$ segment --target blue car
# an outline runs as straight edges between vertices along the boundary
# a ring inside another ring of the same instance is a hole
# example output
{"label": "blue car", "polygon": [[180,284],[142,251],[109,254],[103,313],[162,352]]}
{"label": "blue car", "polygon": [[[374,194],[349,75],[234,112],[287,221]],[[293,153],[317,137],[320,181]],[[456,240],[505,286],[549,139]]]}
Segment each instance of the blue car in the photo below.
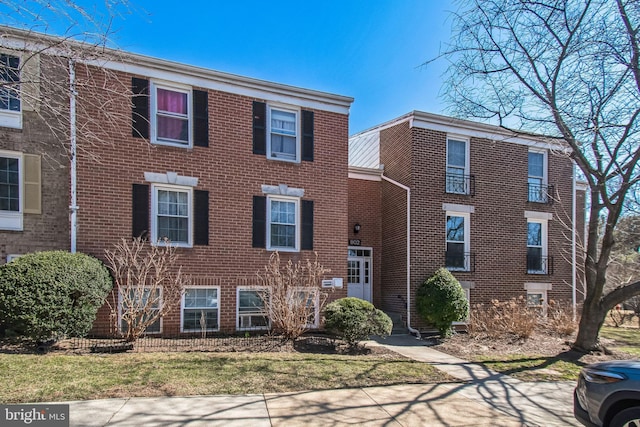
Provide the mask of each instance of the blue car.
{"label": "blue car", "polygon": [[582,369],[574,393],[574,415],[582,424],[592,427],[640,427],[640,360],[621,360],[596,363],[587,366]]}

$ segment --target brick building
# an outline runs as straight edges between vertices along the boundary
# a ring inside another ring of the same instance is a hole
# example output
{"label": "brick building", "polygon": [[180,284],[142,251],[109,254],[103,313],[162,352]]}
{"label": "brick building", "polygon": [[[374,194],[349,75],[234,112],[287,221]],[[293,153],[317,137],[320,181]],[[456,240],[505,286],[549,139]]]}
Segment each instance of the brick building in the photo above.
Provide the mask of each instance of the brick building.
{"label": "brick building", "polygon": [[[134,54],[105,50],[99,60],[78,58],[61,70],[60,83],[74,86],[75,117],[69,123],[77,133],[77,177],[71,185],[66,145],[59,153],[61,168],[50,171],[42,166],[42,215],[24,201],[32,201],[30,164],[35,163],[27,154],[58,153],[49,146],[37,146],[46,130],[25,105],[10,104],[20,99],[19,89],[3,91],[10,101],[3,112],[22,126],[2,126],[0,137],[0,167],[13,176],[0,184],[2,190],[9,189],[12,195],[0,200],[7,238],[2,243],[3,254],[17,254],[52,248],[74,249],[101,258],[123,238],[146,236],[153,243],[167,237],[178,249],[182,271],[193,279],[178,308],[148,330],[168,336],[201,331],[200,316],[205,313],[207,331],[224,333],[267,328],[256,290],[258,272],[263,270],[273,252],[278,250],[285,262],[317,258],[330,272],[326,278],[336,285],[330,300],[346,295],[341,278],[346,278],[348,167],[348,114],[352,98],[234,75]],[[115,323],[107,306],[101,309],[93,328],[96,334],[111,334]],[[30,48],[24,42],[3,64],[3,71],[21,75],[25,69],[13,60]],[[29,39],[32,35],[11,29],[2,44]],[[69,204],[75,188],[77,224],[69,227]],[[41,64],[48,60],[46,53],[40,53]],[[14,187],[19,188],[19,196],[13,196]]]}
{"label": "brick building", "polygon": [[[414,298],[418,286],[438,268],[447,267],[461,283],[472,305],[524,296],[530,305],[544,308],[549,299],[570,303],[581,300],[579,275],[572,270],[572,223],[575,230],[584,230],[584,186],[575,183],[572,163],[561,143],[531,136],[514,134],[498,127],[415,111],[350,137],[349,199],[350,251],[348,294],[364,296],[389,313],[398,313],[411,328],[422,329],[428,326],[421,322],[415,310]],[[576,194],[576,215],[571,205]],[[365,256],[373,255],[369,264]]]}

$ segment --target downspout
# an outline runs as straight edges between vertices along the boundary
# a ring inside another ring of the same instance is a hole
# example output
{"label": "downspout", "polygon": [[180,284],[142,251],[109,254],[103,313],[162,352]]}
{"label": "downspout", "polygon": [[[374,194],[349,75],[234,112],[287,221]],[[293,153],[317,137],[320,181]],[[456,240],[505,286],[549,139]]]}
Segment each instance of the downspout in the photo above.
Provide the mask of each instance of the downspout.
{"label": "downspout", "polygon": [[577,230],[577,224],[576,220],[577,216],[577,203],[576,198],[577,194],[576,181],[576,168],[575,161],[572,161],[572,307],[573,321],[576,321],[577,317],[577,296],[576,292],[577,286],[577,259],[576,250],[577,240],[576,236]]}
{"label": "downspout", "polygon": [[69,113],[70,127],[70,181],[71,203],[69,207],[70,211],[70,252],[75,253],[77,240],[77,213],[78,209],[77,202],[77,156],[76,99],[77,94],[76,87],[76,83],[75,68],[73,59],[69,59],[70,97],[70,109]]}
{"label": "downspout", "polygon": [[411,271],[411,259],[410,254],[411,234],[410,221],[411,217],[410,210],[411,204],[410,200],[411,194],[410,188],[386,176],[382,172],[381,178],[406,191],[407,203],[406,215],[407,227],[407,235],[406,239],[407,243],[407,257],[406,261],[407,265],[406,280],[407,296],[406,300],[407,318],[407,329],[419,339],[421,338],[420,332],[416,329],[412,328],[411,323],[411,291],[410,287]]}

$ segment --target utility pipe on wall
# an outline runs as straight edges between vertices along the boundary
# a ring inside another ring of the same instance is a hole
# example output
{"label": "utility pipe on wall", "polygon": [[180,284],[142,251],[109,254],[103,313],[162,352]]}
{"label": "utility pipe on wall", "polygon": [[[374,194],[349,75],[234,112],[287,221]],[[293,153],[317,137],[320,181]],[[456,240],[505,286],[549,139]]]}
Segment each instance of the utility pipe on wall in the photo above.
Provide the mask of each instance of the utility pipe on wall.
{"label": "utility pipe on wall", "polygon": [[411,232],[410,221],[411,217],[410,210],[411,204],[410,200],[411,192],[410,188],[390,178],[386,177],[383,172],[381,178],[406,191],[407,205],[406,213],[407,229],[407,234],[406,238],[407,250],[406,248],[407,256],[406,262],[407,264],[406,280],[407,296],[406,306],[407,312],[407,328],[409,332],[416,335],[418,339],[422,338],[418,330],[411,327],[411,290],[410,286],[411,280],[411,254],[410,250],[411,244]]}
{"label": "utility pipe on wall", "polygon": [[573,320],[577,320],[577,296],[576,292],[577,282],[577,259],[576,250],[577,240],[576,236],[577,232],[577,202],[576,198],[577,194],[576,184],[576,166],[575,161],[572,161],[572,304]]}
{"label": "utility pipe on wall", "polygon": [[76,84],[75,67],[73,59],[69,59],[70,99],[70,109],[69,113],[70,125],[70,181],[71,203],[69,207],[70,211],[70,252],[75,253],[77,240],[77,213],[78,209],[77,202],[77,155],[76,100],[77,93],[76,90]]}

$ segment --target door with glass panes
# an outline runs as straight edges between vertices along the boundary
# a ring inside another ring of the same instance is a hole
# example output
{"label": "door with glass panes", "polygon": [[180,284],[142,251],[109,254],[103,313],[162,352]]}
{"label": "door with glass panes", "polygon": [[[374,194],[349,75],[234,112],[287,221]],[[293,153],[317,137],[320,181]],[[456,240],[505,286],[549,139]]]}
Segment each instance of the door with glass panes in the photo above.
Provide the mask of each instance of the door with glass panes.
{"label": "door with glass panes", "polygon": [[350,297],[356,297],[367,301],[372,302],[372,249],[358,248],[349,248],[348,253],[348,266],[347,295]]}

